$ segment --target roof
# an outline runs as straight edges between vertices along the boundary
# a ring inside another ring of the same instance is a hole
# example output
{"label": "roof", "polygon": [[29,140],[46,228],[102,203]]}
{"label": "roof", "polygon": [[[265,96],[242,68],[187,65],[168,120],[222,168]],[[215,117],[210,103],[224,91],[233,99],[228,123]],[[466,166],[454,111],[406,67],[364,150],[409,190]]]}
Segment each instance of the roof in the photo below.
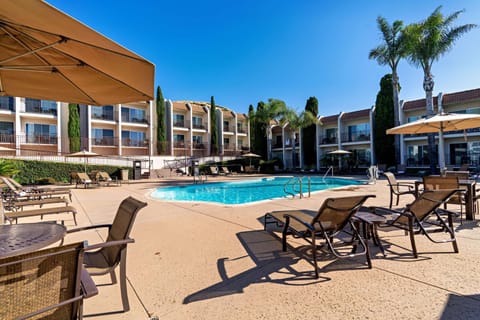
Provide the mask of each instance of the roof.
{"label": "roof", "polygon": [[458,103],[462,103],[474,100],[480,99],[480,89],[471,89],[473,90],[469,90],[458,92],[443,95],[442,102],[444,105]]}
{"label": "roof", "polygon": [[[406,111],[410,111],[418,109],[425,109],[426,107],[426,99],[424,98],[425,99],[420,99],[408,101],[404,102],[403,106],[403,110]],[[438,107],[438,97],[434,96],[433,99],[434,108]]]}
{"label": "roof", "polygon": [[354,120],[360,118],[368,118],[370,115],[370,109],[362,109],[364,110],[360,110],[351,112],[345,112],[342,117],[342,120]]}
{"label": "roof", "polygon": [[338,123],[338,119],[339,115],[334,115],[330,116],[321,116],[320,119],[321,123],[325,125],[326,124],[336,124]]}

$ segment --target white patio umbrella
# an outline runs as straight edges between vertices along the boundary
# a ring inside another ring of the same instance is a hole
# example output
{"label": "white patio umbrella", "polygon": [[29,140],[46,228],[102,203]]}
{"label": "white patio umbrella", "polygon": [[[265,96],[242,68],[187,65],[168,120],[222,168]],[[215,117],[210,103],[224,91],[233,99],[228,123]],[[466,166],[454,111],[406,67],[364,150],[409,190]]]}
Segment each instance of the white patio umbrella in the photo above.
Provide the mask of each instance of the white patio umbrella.
{"label": "white patio umbrella", "polygon": [[84,104],[99,105],[144,101],[153,99],[154,75],[154,65],[148,61],[111,40],[45,2],[40,0],[2,0],[0,7],[0,95],[25,97]]}
{"label": "white patio umbrella", "polygon": [[86,169],[88,161],[88,158],[97,157],[101,156],[101,155],[96,153],[85,150],[84,150],[77,152],[66,155],[68,157],[84,158],[84,168],[86,174]]}
{"label": "white patio umbrella", "polygon": [[480,115],[476,114],[464,114],[446,113],[442,112],[429,118],[420,119],[416,121],[395,127],[387,130],[386,134],[412,134],[435,133],[439,132],[439,165],[441,169],[445,167],[444,147],[443,140],[443,132],[463,130],[480,127]]}
{"label": "white patio umbrella", "polygon": [[340,171],[341,169],[341,156],[344,155],[351,154],[351,152],[346,150],[339,149],[332,151],[328,152],[328,154],[335,155],[339,155],[338,160],[339,166]]}
{"label": "white patio umbrella", "polygon": [[260,155],[249,152],[250,153],[247,153],[240,156],[247,158],[250,158],[250,164],[249,164],[251,167],[251,159],[254,158],[258,158],[262,157]]}

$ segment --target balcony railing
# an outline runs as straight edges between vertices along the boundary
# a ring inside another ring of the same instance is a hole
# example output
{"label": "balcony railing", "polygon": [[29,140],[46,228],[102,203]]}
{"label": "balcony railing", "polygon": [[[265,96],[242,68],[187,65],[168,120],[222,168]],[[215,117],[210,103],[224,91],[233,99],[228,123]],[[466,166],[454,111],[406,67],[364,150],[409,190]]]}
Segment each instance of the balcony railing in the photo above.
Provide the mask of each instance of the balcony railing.
{"label": "balcony railing", "polygon": [[189,128],[190,122],[186,120],[180,121],[182,120],[174,120],[173,125],[173,127],[182,128]]}
{"label": "balcony railing", "polygon": [[100,120],[113,121],[114,121],[114,117],[113,113],[105,113],[97,114],[93,113],[91,117],[92,117],[92,119]]}
{"label": "balcony railing", "polygon": [[132,117],[124,115],[122,115],[122,122],[134,123],[147,124],[148,124],[148,120],[145,118],[140,118]]}
{"label": "balcony railing", "polygon": [[229,126],[224,126],[223,129],[224,132],[233,132],[233,128],[230,127],[232,126],[227,125]]}
{"label": "balcony railing", "polygon": [[35,144],[57,144],[57,137],[50,136],[46,135],[27,135],[26,138],[26,143]]}
{"label": "balcony railing", "polygon": [[101,146],[115,146],[115,138],[113,137],[103,137],[101,138],[92,138],[92,145]]}
{"label": "balcony railing", "polygon": [[321,144],[337,144],[337,137],[320,137]]}
{"label": "balcony railing", "polygon": [[148,147],[148,141],[144,140],[134,139],[133,139],[126,138],[122,139],[122,146],[129,147]]}
{"label": "balcony railing", "polygon": [[53,108],[44,108],[40,106],[42,105],[36,104],[27,104],[25,108],[25,112],[33,113],[46,114],[50,114],[56,116],[57,116],[57,110]]}
{"label": "balcony railing", "polygon": [[15,135],[11,134],[0,134],[0,143],[14,143],[15,141]]}
{"label": "balcony railing", "polygon": [[237,133],[247,134],[245,133],[247,133],[247,129],[242,127],[237,127]]}
{"label": "balcony railing", "polygon": [[200,129],[204,130],[206,129],[205,125],[204,125],[201,123],[193,123],[192,128],[195,129]]}
{"label": "balcony railing", "polygon": [[350,134],[342,134],[342,142],[354,142],[369,141],[370,139],[370,131],[359,131],[361,132],[357,132]]}

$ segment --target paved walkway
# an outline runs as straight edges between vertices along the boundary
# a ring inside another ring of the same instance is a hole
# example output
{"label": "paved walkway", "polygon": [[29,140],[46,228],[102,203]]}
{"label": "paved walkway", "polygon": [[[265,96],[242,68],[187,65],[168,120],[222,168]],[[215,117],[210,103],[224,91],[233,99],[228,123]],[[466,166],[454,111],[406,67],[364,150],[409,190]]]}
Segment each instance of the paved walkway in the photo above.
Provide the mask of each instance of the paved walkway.
{"label": "paved walkway", "polygon": [[[451,244],[433,244],[422,236],[417,236],[418,260],[411,257],[409,239],[400,231],[379,232],[387,250],[387,258],[382,257],[377,247],[372,247],[373,269],[367,269],[363,259],[337,261],[327,257],[321,257],[322,272],[318,280],[312,278],[313,268],[308,259],[301,258],[306,251],[305,242],[299,239],[288,242],[296,249],[286,253],[282,252],[278,233],[264,232],[261,219],[268,210],[293,209],[317,209],[325,197],[359,194],[375,194],[376,198],[368,200],[367,205],[387,206],[389,202],[389,189],[384,179],[373,185],[358,186],[315,193],[311,198],[274,200],[258,204],[235,206],[194,203],[175,203],[151,199],[148,195],[156,186],[192,180],[184,177],[172,177],[170,181],[162,180],[93,189],[74,189],[74,204],[78,209],[79,225],[110,223],[121,200],[130,195],[148,202],[148,206],[140,212],[132,233],[135,243],[129,246],[127,271],[131,309],[128,313],[102,314],[121,310],[120,290],[117,285],[99,286],[100,295],[85,301],[85,313],[91,319],[233,319],[477,319],[480,314],[480,230],[475,221],[466,222],[456,227],[460,253],[454,255]],[[92,243],[99,241],[100,235],[93,231],[82,235],[71,234],[66,242],[85,239]],[[109,277],[95,277],[97,284],[108,283]],[[65,215],[67,227],[74,227],[70,216]],[[401,200],[402,205],[414,199],[405,195]]]}

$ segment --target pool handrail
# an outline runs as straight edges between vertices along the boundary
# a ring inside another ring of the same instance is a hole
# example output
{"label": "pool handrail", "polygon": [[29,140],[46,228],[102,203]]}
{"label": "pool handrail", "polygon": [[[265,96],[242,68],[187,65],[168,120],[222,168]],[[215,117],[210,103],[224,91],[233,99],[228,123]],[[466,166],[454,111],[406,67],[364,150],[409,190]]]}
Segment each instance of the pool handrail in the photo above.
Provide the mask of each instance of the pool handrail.
{"label": "pool handrail", "polygon": [[[287,195],[291,195],[293,200],[294,197],[295,199],[295,194],[298,193],[300,198],[304,198],[303,189],[303,179],[306,178],[308,179],[308,197],[310,197],[311,193],[311,182],[310,177],[302,176],[303,177],[298,177],[292,176],[284,185],[284,191]],[[291,184],[292,186],[292,192],[287,191],[287,187]],[[297,184],[297,182],[299,186],[299,190],[298,191],[295,187]]]}

